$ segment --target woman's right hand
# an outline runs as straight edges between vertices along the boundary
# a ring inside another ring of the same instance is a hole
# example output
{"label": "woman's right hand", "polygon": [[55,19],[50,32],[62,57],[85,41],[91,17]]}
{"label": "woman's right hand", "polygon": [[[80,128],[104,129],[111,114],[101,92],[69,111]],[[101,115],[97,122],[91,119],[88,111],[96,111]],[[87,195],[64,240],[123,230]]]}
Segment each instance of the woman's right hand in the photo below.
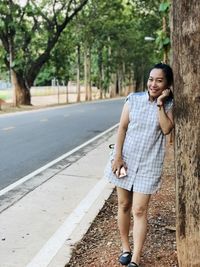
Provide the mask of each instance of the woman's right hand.
{"label": "woman's right hand", "polygon": [[115,175],[119,178],[120,176],[120,171],[122,167],[126,168],[124,169],[127,170],[127,167],[125,163],[121,157],[117,157],[119,158],[115,158],[112,162],[112,170]]}

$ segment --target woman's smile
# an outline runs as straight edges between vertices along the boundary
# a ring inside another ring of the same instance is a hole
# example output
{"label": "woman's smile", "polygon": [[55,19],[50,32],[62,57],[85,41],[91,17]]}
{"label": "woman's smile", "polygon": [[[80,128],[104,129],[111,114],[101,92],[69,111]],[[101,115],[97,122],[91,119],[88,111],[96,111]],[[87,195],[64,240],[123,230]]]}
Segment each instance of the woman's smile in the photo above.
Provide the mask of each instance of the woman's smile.
{"label": "woman's smile", "polygon": [[162,70],[160,69],[153,69],[150,73],[147,85],[148,86],[148,90],[150,95],[151,96],[155,98],[159,97],[162,93],[163,90],[166,89],[167,85],[166,79],[164,74]]}

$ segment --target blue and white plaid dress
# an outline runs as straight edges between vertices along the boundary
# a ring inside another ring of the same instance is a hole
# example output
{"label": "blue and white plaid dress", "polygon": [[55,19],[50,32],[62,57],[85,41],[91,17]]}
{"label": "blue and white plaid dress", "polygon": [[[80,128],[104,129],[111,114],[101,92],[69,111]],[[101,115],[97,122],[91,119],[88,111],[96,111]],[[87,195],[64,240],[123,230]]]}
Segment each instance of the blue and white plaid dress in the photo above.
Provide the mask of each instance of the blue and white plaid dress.
{"label": "blue and white plaid dress", "polygon": [[[166,139],[161,130],[158,119],[158,110],[156,101],[150,102],[148,92],[139,92],[135,93],[131,93],[126,100],[129,107],[129,123],[123,147],[122,155],[127,167],[127,175],[123,178],[117,178],[113,173],[111,167],[111,161],[114,159],[115,149],[105,169],[105,177],[112,183],[117,186],[134,192],[138,192],[146,194],[151,194],[156,192],[160,187],[161,176],[165,149],[165,139]],[[172,101],[169,101],[164,104],[166,112],[170,110],[172,106]]]}

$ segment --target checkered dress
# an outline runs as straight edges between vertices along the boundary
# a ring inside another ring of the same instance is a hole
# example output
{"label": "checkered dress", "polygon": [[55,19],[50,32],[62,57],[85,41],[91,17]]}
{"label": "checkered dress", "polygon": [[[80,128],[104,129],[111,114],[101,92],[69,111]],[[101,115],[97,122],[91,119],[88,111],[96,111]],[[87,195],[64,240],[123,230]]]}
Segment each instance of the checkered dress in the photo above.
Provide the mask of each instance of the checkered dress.
{"label": "checkered dress", "polygon": [[[115,153],[115,148],[105,169],[105,177],[112,183],[118,187],[126,189],[130,191],[139,192],[146,194],[152,194],[159,190],[165,149],[165,137],[162,132],[159,123],[158,118],[156,101],[150,103],[148,92],[140,92],[138,93],[132,93],[126,98],[129,108],[129,123],[123,147],[122,155],[127,167],[127,176],[123,178],[117,178],[113,173],[111,167],[111,161],[113,160]],[[172,106],[172,101],[165,102],[165,111],[167,112]]]}

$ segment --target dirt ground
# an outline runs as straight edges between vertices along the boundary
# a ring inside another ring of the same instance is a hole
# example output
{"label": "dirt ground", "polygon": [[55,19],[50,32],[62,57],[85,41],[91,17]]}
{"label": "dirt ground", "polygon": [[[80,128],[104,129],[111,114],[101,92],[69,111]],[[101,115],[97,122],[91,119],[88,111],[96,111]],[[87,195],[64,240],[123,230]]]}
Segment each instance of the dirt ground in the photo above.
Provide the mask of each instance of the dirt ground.
{"label": "dirt ground", "polygon": [[[173,146],[168,142],[163,174],[163,182],[162,189],[156,194],[152,196],[148,219],[149,224],[147,237],[144,248],[140,266],[143,267],[178,267],[176,250],[175,229],[175,181],[173,155]],[[121,266],[118,262],[118,257],[121,252],[120,241],[117,225],[117,203],[116,190],[106,202],[103,208],[98,215],[83,239],[75,245],[71,260],[65,267],[77,267],[81,266],[88,267],[114,267]],[[132,238],[132,233],[130,233],[130,241]]]}

